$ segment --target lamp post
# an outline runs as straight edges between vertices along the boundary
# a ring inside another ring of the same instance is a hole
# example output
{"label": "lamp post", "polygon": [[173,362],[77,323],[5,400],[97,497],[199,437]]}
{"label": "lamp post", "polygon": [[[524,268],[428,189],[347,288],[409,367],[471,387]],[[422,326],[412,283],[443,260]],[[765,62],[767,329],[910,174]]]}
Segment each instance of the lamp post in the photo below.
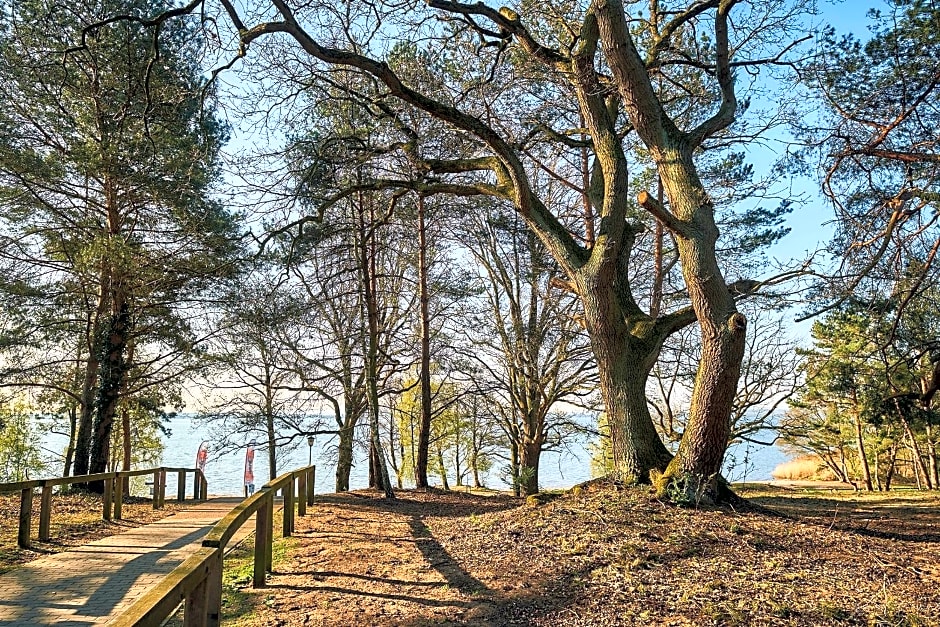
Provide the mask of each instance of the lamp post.
{"label": "lamp post", "polygon": [[307,439],[308,445],[308,466],[312,464],[312,449],[314,442],[314,435],[308,435]]}

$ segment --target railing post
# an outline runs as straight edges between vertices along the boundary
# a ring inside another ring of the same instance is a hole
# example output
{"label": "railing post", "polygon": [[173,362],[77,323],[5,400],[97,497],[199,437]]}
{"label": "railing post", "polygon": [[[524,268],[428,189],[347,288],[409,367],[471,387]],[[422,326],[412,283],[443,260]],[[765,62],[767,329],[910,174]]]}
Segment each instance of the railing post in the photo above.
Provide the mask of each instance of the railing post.
{"label": "railing post", "polygon": [[25,549],[30,547],[31,523],[33,488],[30,487],[21,491],[21,498],[19,522],[18,535],[18,546]]}
{"label": "railing post", "polygon": [[211,561],[207,579],[206,602],[206,623],[207,627],[219,627],[221,620],[222,590],[223,556],[223,548],[220,547]]}
{"label": "railing post", "polygon": [[274,499],[269,491],[262,504],[256,511],[256,521],[254,556],[254,570],[252,587],[256,589],[265,587],[266,583],[267,561],[267,553],[268,539],[271,533],[270,508],[269,503]]}
{"label": "railing post", "polygon": [[160,467],[160,480],[159,501],[161,510],[165,504],[166,488],[166,480],[167,474],[165,468]]}
{"label": "railing post", "polygon": [[200,500],[206,501],[208,497],[208,485],[207,480],[204,474],[202,474],[200,480],[201,487],[200,490]]}
{"label": "railing post", "polygon": [[102,515],[103,520],[108,521],[112,520],[112,502],[114,481],[114,477],[104,479],[103,484],[102,506],[103,510]]}
{"label": "railing post", "polygon": [[178,480],[177,501],[182,503],[185,499],[186,475],[185,469],[178,472]]}
{"label": "railing post", "polygon": [[291,496],[290,521],[290,526],[289,528],[292,535],[295,529],[298,494],[297,475],[292,473],[290,482]]}
{"label": "railing post", "polygon": [[183,627],[207,627],[207,617],[209,582],[211,570],[210,564],[206,577],[201,580],[185,598],[185,602],[183,618]]}
{"label": "railing post", "polygon": [[293,508],[293,498],[292,500],[294,481],[292,476],[282,489],[283,499],[282,534],[282,537],[290,537],[291,533],[292,525],[291,521]]}
{"label": "railing post", "polygon": [[306,516],[307,488],[307,471],[305,470],[298,474],[297,481],[298,481],[297,488],[297,507],[299,516]]}
{"label": "railing post", "polygon": [[273,572],[273,548],[274,496],[275,492],[271,490],[267,505],[265,547],[265,570],[268,572]]}
{"label": "railing post", "polygon": [[153,476],[152,486],[153,490],[153,509],[159,509],[160,506],[158,497],[159,493],[160,469],[155,469]]}
{"label": "railing post", "polygon": [[125,488],[125,479],[129,479],[129,477],[124,477],[120,471],[115,473],[114,486],[114,507],[113,511],[114,519],[118,520],[122,520],[122,513],[123,499]]}
{"label": "railing post", "polygon": [[306,496],[307,500],[307,506],[314,506],[315,481],[316,477],[316,467],[312,466],[310,472],[309,470],[310,476],[307,485],[307,492]]}
{"label": "railing post", "polygon": [[50,530],[51,516],[51,504],[53,487],[44,483],[42,487],[41,496],[41,503],[39,523],[39,540],[42,542],[48,542],[51,538]]}

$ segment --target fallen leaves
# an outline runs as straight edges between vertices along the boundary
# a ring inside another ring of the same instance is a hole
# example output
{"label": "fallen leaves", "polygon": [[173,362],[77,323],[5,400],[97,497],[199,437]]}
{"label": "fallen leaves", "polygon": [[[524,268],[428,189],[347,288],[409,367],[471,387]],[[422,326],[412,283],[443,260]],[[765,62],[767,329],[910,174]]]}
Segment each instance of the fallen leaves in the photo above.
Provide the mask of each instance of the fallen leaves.
{"label": "fallen leaves", "polygon": [[[289,562],[271,580],[274,594],[290,596],[291,612],[277,611],[284,624],[348,625],[366,622],[371,625],[529,625],[533,626],[692,625],[940,625],[940,595],[935,577],[940,558],[940,543],[932,534],[931,525],[940,525],[940,498],[918,500],[914,526],[905,525],[906,511],[890,501],[865,503],[863,508],[841,499],[834,515],[833,502],[772,495],[761,497],[771,505],[784,504],[793,518],[720,509],[694,511],[661,504],[642,489],[586,490],[527,507],[522,500],[438,492],[400,492],[397,502],[387,502],[370,493],[325,496],[306,518],[298,519],[299,542]],[[243,624],[264,625],[275,617],[261,604]]]}

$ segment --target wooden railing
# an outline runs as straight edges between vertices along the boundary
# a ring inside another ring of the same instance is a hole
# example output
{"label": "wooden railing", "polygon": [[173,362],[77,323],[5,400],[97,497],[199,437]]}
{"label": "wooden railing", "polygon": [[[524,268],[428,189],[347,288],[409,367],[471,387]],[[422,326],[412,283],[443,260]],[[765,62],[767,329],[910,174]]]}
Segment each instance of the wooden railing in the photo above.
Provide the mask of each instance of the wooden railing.
{"label": "wooden railing", "polygon": [[102,481],[104,485],[102,500],[102,520],[122,519],[123,483],[126,477],[153,475],[153,509],[162,508],[165,502],[166,476],[168,472],[178,472],[178,485],[177,500],[181,501],[185,500],[186,477],[187,473],[193,473],[193,499],[204,500],[207,494],[207,484],[204,474],[197,469],[159,467],[140,470],[115,472],[33,480],[13,483],[0,483],[0,494],[21,492],[18,534],[17,543],[22,548],[30,548],[31,542],[32,504],[35,490],[40,489],[41,504],[39,522],[38,539],[43,542],[48,542],[51,538],[50,531],[53,490],[55,486]]}
{"label": "wooden railing", "polygon": [[113,621],[109,623],[109,627],[156,627],[162,624],[180,604],[184,604],[184,627],[215,627],[220,624],[223,558],[227,544],[239,529],[254,515],[255,521],[254,564],[253,588],[263,588],[266,584],[266,574],[272,570],[274,497],[279,490],[283,496],[283,511],[282,534],[286,538],[294,531],[294,512],[301,516],[306,515],[306,508],[314,503],[315,466],[308,466],[282,475],[261,487],[259,491],[244,500],[215,525],[204,539],[200,548]]}

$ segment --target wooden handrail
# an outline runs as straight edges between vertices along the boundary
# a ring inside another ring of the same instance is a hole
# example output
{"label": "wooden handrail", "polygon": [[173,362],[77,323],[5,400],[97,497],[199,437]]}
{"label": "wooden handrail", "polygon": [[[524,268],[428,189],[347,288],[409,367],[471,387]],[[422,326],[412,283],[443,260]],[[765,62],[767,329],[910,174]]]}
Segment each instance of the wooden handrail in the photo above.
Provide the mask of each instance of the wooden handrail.
{"label": "wooden handrail", "polygon": [[27,489],[33,489],[42,486],[44,480],[29,480],[27,481],[8,483],[0,483],[0,494],[15,493]]}
{"label": "wooden handrail", "polygon": [[[301,516],[305,514],[307,504],[313,504],[314,493],[315,466],[308,466],[284,474],[265,484],[253,495],[244,500],[216,524],[203,540],[202,547],[164,578],[158,585],[142,596],[109,625],[116,627],[158,627],[171,615],[181,602],[185,602],[184,627],[215,627],[220,624],[223,558],[227,544],[238,530],[254,515],[256,516],[253,588],[264,587],[266,574],[271,571],[273,536],[273,507],[275,494],[279,490],[284,494],[284,536],[293,532],[294,488],[295,482],[304,486],[304,492],[298,491],[298,507]],[[299,507],[301,501],[305,507]]]}
{"label": "wooden handrail", "polygon": [[231,538],[246,521],[261,507],[266,505],[265,501],[269,496],[270,489],[263,487],[254,494],[243,501],[217,523],[202,542],[202,546],[224,549]]}
{"label": "wooden handrail", "polygon": [[163,623],[166,617],[172,614],[179,605],[201,591],[216,571],[221,571],[220,565],[216,564],[220,553],[217,549],[207,548],[200,548],[124,611],[121,615],[109,623],[109,627],[141,627],[150,626],[157,627]]}
{"label": "wooden handrail", "polygon": [[[41,502],[38,537],[40,541],[48,541],[50,537],[52,487],[77,483],[104,482],[102,505],[102,516],[103,520],[122,519],[123,499],[122,479],[126,477],[149,475],[155,475],[153,505],[156,510],[164,505],[167,470],[180,473],[180,481],[185,483],[185,473],[193,472],[194,476],[194,485],[193,498],[197,500],[205,500],[207,493],[207,483],[204,475],[200,469],[158,467],[154,468],[129,471],[122,471],[41,479],[9,483],[0,483],[0,494],[20,492],[21,498],[18,534],[18,545],[22,548],[31,548],[31,522],[33,493],[36,488],[41,489]],[[186,496],[184,490],[179,490],[177,500],[181,500]]]}

